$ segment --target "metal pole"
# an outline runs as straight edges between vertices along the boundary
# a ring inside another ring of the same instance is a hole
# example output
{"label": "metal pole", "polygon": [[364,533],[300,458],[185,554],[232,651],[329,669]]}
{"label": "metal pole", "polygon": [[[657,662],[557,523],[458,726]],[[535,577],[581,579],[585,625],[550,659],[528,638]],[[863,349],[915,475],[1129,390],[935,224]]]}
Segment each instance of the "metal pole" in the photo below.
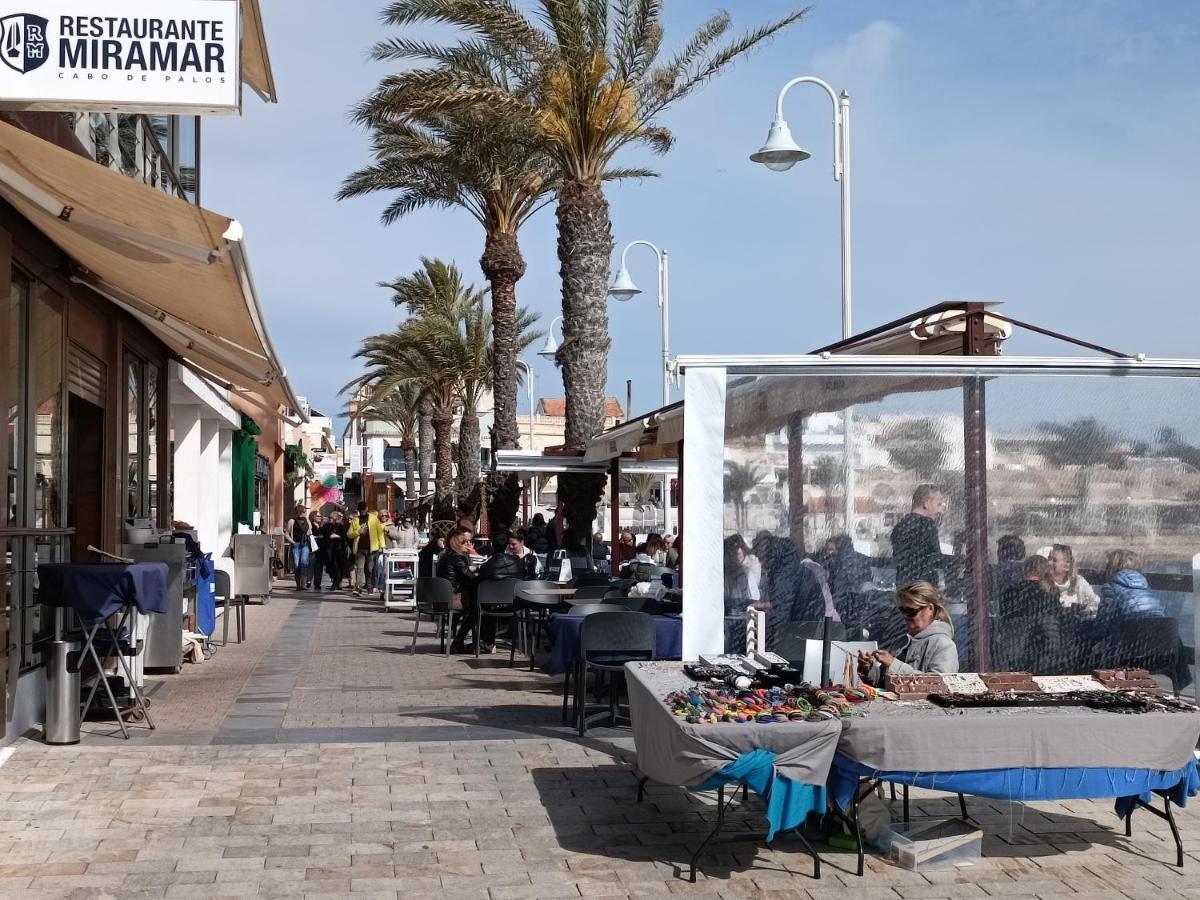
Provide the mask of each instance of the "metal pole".
{"label": "metal pole", "polygon": [[[844,341],[852,336],[851,211],[850,202],[850,163],[849,96],[844,90],[838,97],[835,127],[839,130],[840,174],[841,248],[842,276],[842,335]],[[847,534],[853,539],[855,532],[855,513],[856,475],[854,463],[853,407],[848,407],[844,412],[844,515]]]}
{"label": "metal pole", "polygon": [[[663,250],[659,255],[659,303],[661,314],[663,406],[667,406],[671,403],[670,394],[669,315],[669,258],[667,250]],[[663,474],[661,490],[664,515],[664,535],[671,533],[670,516],[670,498],[669,475]]]}

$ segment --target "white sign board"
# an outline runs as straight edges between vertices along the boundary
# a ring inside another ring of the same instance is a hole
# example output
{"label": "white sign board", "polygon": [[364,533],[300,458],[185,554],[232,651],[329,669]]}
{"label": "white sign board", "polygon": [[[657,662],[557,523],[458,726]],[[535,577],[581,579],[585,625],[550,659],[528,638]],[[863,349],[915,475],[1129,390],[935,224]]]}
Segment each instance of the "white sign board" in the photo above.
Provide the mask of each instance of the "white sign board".
{"label": "white sign board", "polygon": [[240,109],[240,5],[238,0],[0,0],[0,108],[14,109],[146,113],[237,113]]}

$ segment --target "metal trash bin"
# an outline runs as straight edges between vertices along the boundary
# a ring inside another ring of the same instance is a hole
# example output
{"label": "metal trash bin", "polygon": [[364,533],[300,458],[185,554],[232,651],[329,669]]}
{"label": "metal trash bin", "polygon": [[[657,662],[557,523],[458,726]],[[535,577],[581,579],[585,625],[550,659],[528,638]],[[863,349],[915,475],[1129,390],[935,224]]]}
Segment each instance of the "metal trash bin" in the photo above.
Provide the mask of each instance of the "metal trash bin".
{"label": "metal trash bin", "polygon": [[46,669],[47,692],[46,711],[43,740],[47,744],[62,745],[77,744],[80,739],[81,714],[80,699],[80,675],[77,643],[66,641],[52,641],[47,644]]}

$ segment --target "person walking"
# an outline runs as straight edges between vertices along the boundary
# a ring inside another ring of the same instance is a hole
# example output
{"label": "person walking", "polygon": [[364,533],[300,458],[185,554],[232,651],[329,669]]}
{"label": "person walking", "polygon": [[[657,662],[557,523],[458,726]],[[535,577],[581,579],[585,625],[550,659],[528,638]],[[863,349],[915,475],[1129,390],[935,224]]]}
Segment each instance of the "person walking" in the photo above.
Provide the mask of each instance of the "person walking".
{"label": "person walking", "polygon": [[311,524],[307,517],[304,504],[295,504],[293,517],[287,522],[284,533],[285,543],[291,555],[295,585],[297,591],[307,590],[308,571],[311,553]]}
{"label": "person walking", "polygon": [[331,589],[335,591],[341,590],[343,580],[346,576],[346,568],[348,552],[348,529],[343,512],[336,509],[323,527],[322,534],[326,542],[326,563],[330,577]]}
{"label": "person walking", "polygon": [[311,582],[313,590],[320,591],[322,579],[327,567],[327,541],[323,535],[324,520],[322,515],[314,510],[310,515],[310,529],[315,547],[311,554],[310,561],[310,569],[312,576]]}
{"label": "person walking", "polygon": [[352,554],[351,584],[356,595],[364,593],[369,597],[371,592],[375,555],[385,547],[386,537],[383,526],[375,512],[369,512],[366,502],[358,502],[357,515],[352,518],[349,526],[347,537]]}

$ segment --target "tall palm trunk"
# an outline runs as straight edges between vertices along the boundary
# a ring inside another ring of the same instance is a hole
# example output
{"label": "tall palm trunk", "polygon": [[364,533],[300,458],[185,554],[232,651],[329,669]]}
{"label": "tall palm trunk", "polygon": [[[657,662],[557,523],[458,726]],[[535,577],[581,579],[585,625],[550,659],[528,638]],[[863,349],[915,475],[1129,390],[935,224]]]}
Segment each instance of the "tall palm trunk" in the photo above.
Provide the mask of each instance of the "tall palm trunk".
{"label": "tall palm trunk", "polygon": [[474,407],[463,407],[459,428],[457,494],[461,503],[472,494],[479,481],[480,457],[480,429],[477,411]]}
{"label": "tall palm trunk", "polygon": [[[558,251],[563,289],[564,342],[558,353],[566,397],[566,445],[578,449],[603,428],[609,346],[607,304],[609,261],[613,246],[608,203],[599,184],[569,180],[561,187],[557,209],[558,229]],[[603,475],[565,474],[559,478],[559,494],[570,528],[565,540],[571,550],[589,550],[592,524],[606,482]]]}
{"label": "tall palm trunk", "polygon": [[405,469],[405,494],[406,506],[412,503],[417,499],[416,484],[416,473],[415,468],[417,456],[417,450],[414,440],[410,437],[405,437],[402,442],[402,447]]}
{"label": "tall palm trunk", "polygon": [[435,435],[432,423],[432,405],[428,399],[423,399],[420,404],[418,415],[418,450],[419,494],[423,497],[427,497],[431,489],[431,476]]}
{"label": "tall palm trunk", "polygon": [[432,417],[434,455],[436,460],[434,482],[433,514],[434,520],[454,519],[453,488],[453,413],[450,407],[435,406]]}
{"label": "tall palm trunk", "polygon": [[494,426],[498,449],[516,449],[519,438],[517,419],[517,313],[516,284],[526,272],[526,266],[515,234],[489,231],[480,263],[484,276],[490,283],[494,361],[493,368]]}
{"label": "tall palm trunk", "polygon": [[[481,263],[481,268],[491,287],[494,366],[493,375],[494,417],[494,441],[497,449],[517,449],[520,438],[517,417],[517,312],[516,285],[527,269],[516,234],[489,230]],[[520,484],[515,473],[503,474],[495,471],[495,457],[487,483],[489,532],[494,534],[511,526],[520,504]]]}

